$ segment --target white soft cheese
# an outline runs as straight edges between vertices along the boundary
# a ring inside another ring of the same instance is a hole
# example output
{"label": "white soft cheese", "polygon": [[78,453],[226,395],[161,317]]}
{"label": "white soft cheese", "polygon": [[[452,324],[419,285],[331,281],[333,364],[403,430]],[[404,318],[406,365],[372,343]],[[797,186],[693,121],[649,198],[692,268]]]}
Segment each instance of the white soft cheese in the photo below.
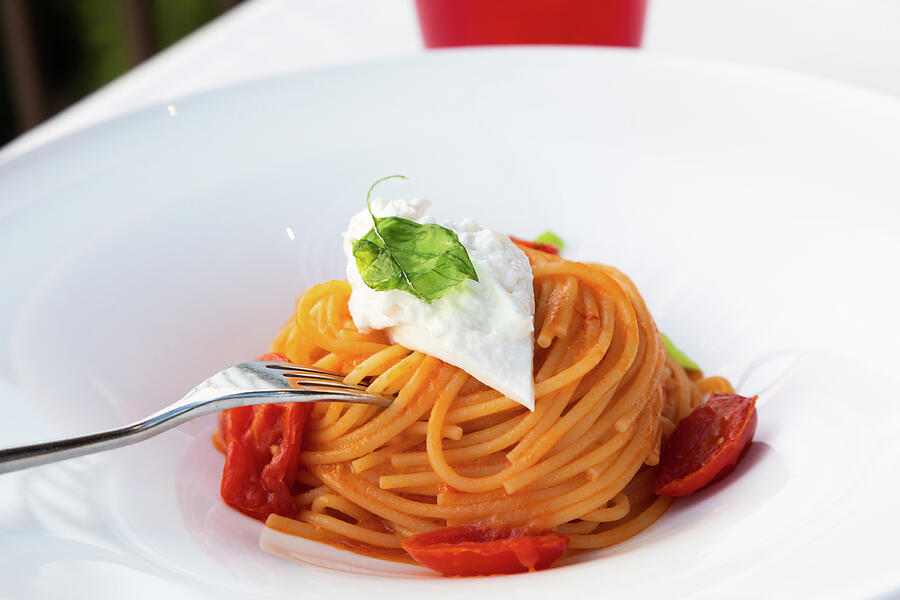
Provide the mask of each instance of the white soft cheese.
{"label": "white soft cheese", "polygon": [[[431,355],[462,369],[480,381],[531,410],[534,406],[533,361],[533,322],[535,307],[532,272],[527,257],[505,234],[483,229],[472,219],[439,224],[456,232],[476,271],[479,281],[467,280],[440,298],[429,304],[402,290],[374,291],[363,282],[352,253],[352,240],[361,239],[373,226],[372,217],[364,210],[353,216],[344,235],[344,249],[347,259],[347,274],[352,290],[349,302],[349,310],[357,328],[364,332],[372,329],[385,330],[393,343]],[[397,216],[422,223],[436,223],[435,219],[425,214],[430,204],[427,200],[389,201],[379,198],[371,202],[372,212],[379,217]]]}

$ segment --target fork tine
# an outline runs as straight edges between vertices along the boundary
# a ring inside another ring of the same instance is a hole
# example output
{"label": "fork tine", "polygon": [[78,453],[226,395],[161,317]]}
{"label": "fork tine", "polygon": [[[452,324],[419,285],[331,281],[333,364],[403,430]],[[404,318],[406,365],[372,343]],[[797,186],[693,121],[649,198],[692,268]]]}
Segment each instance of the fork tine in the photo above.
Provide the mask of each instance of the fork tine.
{"label": "fork tine", "polygon": [[285,372],[281,374],[282,377],[300,380],[320,381],[327,382],[334,382],[343,383],[343,378],[335,378],[330,376],[326,376],[316,373]]}
{"label": "fork tine", "polygon": [[[258,371],[267,371],[282,381],[289,383],[290,387],[299,391],[310,391],[315,393],[338,394],[346,398],[381,398],[388,406],[393,400],[393,396],[368,391],[366,383],[350,384],[344,382],[344,375],[318,368],[288,363],[261,361],[250,363],[243,363]],[[258,374],[267,377],[263,372]]]}
{"label": "fork tine", "polygon": [[276,364],[266,364],[266,368],[278,371],[284,371],[290,373],[298,373],[315,375],[325,377],[330,377],[336,379],[343,380],[344,375],[321,369],[320,369],[298,365],[280,363]]}
{"label": "fork tine", "polygon": [[303,386],[301,391],[308,392],[312,392],[326,394],[330,396],[338,396],[352,398],[361,398],[370,397],[371,395],[359,390],[339,389],[315,386]]}
{"label": "fork tine", "polygon": [[333,393],[339,391],[347,392],[357,395],[373,395],[366,390],[365,385],[354,385],[343,382],[344,375],[316,368],[286,363],[263,363],[258,366],[263,367],[279,377],[291,383],[293,387],[326,393]]}
{"label": "fork tine", "polygon": [[282,371],[278,374],[282,377],[294,380],[297,385],[310,386],[325,384],[332,384],[342,389],[347,389],[357,392],[364,392],[364,386],[353,385],[344,383],[344,376],[340,374],[315,368],[298,365],[280,363],[278,364],[266,364],[266,368],[276,371]]}
{"label": "fork tine", "polygon": [[301,386],[305,389],[313,389],[321,391],[329,391],[333,390],[338,391],[347,391],[359,394],[367,394],[366,390],[357,386],[352,386],[347,384],[337,383],[333,383],[311,380],[293,379],[294,385]]}

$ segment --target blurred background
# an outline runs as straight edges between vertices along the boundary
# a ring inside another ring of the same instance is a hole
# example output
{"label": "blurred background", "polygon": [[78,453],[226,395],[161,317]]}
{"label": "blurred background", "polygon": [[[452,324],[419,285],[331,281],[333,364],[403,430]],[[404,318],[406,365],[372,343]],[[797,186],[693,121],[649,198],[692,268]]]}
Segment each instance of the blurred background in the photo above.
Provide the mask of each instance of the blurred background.
{"label": "blurred background", "polygon": [[0,117],[0,146],[143,61],[238,4],[241,0],[0,0]]}

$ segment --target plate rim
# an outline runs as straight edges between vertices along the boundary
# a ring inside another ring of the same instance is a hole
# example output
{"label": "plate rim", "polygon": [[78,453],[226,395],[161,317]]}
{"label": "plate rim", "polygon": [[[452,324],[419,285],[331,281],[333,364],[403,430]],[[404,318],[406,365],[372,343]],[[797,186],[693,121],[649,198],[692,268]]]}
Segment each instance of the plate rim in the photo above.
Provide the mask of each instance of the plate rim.
{"label": "plate rim", "polygon": [[[534,45],[479,46],[435,49],[411,56],[367,60],[348,64],[294,70],[283,73],[228,83],[211,88],[173,97],[165,102],[157,101],[131,109],[121,114],[77,128],[21,153],[6,157],[5,149],[27,131],[0,147],[0,185],[5,174],[15,168],[40,163],[44,155],[51,155],[85,139],[114,130],[123,123],[158,114],[160,109],[183,102],[204,102],[222,94],[234,94],[243,89],[269,85],[278,81],[311,79],[337,73],[347,77],[356,72],[421,62],[467,60],[471,57],[512,57],[547,56],[559,57],[574,56],[598,57],[602,60],[625,60],[701,70],[708,76],[716,79],[749,78],[756,87],[762,85],[775,89],[780,93],[803,90],[819,97],[827,97],[860,109],[879,112],[900,120],[900,97],[859,85],[779,67],[764,66],[732,60],[660,54],[641,49],[597,46],[563,45]],[[0,202],[0,218],[6,208]],[[89,95],[78,102],[87,101]]]}

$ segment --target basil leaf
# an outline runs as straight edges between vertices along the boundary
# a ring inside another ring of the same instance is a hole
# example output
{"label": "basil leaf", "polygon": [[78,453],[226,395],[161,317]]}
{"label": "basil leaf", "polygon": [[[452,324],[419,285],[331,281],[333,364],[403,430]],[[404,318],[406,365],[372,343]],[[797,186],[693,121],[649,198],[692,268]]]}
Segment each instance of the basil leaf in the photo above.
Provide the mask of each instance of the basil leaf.
{"label": "basil leaf", "polygon": [[[436,300],[467,279],[479,280],[465,248],[459,241],[456,232],[436,224],[423,224],[397,217],[376,217],[372,214],[374,226],[363,238],[353,241],[353,253],[359,272],[366,285],[377,291],[385,291],[394,289],[408,292],[427,303]],[[367,205],[373,188],[382,179],[373,184],[367,197]]]}
{"label": "basil leaf", "polygon": [[545,231],[536,238],[534,242],[552,245],[556,247],[561,254],[566,243],[557,235],[550,231]]}
{"label": "basil leaf", "polygon": [[384,247],[377,235],[372,242],[371,230],[364,239],[353,241],[353,253],[359,271],[363,280],[370,288],[380,291],[395,289],[404,289],[405,282],[401,272],[388,253],[384,252]]}
{"label": "basil leaf", "polygon": [[700,367],[682,351],[674,345],[674,344],[666,335],[661,333],[662,338],[666,347],[667,354],[681,366],[687,370],[701,371]]}

